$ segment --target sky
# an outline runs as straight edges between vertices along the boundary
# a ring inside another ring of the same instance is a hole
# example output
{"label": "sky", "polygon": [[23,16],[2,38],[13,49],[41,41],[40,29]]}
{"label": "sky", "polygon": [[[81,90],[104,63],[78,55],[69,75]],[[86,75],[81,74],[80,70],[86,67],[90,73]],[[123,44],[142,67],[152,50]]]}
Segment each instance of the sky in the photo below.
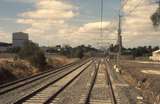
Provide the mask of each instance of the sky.
{"label": "sky", "polygon": [[[100,32],[101,22],[101,0],[0,0],[0,41],[5,42],[12,42],[12,33],[21,31],[29,34],[30,39],[34,42],[38,43],[42,46],[54,46],[58,44],[64,45],[67,44],[74,46],[81,45],[81,44],[97,46],[106,46],[113,43],[114,44],[116,43],[117,35],[118,17],[120,5],[126,4],[122,9],[121,14],[123,14],[122,21],[122,28],[123,46],[128,47],[135,47],[141,45],[141,46],[148,45],[160,45],[159,40],[160,42],[160,31],[154,29],[151,22],[150,17],[155,11],[157,7],[157,4],[151,2],[155,0],[128,0],[128,3],[124,0],[120,4],[120,0],[104,0],[103,17],[103,22],[102,24],[103,32],[102,36]],[[133,8],[138,7],[135,9]]]}

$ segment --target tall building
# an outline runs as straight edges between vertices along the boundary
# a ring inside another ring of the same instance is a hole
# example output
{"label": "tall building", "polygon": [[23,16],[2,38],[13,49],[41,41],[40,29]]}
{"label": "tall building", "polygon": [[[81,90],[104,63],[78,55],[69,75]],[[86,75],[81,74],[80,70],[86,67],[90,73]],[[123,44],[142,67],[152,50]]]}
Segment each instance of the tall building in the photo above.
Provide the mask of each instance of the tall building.
{"label": "tall building", "polygon": [[29,37],[27,33],[19,32],[15,32],[17,33],[13,33],[12,41],[13,43],[13,47],[22,47],[23,46],[25,42],[29,41]]}

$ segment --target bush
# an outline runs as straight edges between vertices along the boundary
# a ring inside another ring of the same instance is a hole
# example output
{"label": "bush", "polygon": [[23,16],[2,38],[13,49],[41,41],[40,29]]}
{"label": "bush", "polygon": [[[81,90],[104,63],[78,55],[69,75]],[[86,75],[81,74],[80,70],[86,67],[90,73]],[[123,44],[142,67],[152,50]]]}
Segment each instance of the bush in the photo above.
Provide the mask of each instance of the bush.
{"label": "bush", "polygon": [[81,48],[77,48],[76,50],[75,48],[74,57],[80,58],[80,59],[84,57],[84,53],[82,49]]}
{"label": "bush", "polygon": [[36,44],[32,42],[26,42],[22,48],[20,50],[19,54],[18,54],[20,58],[27,60],[33,65],[36,67],[40,68],[44,68],[46,65],[46,58],[44,53],[37,44]]}
{"label": "bush", "polygon": [[7,52],[12,53],[18,53],[20,51],[20,47],[12,47],[14,48],[9,48],[8,47]]}

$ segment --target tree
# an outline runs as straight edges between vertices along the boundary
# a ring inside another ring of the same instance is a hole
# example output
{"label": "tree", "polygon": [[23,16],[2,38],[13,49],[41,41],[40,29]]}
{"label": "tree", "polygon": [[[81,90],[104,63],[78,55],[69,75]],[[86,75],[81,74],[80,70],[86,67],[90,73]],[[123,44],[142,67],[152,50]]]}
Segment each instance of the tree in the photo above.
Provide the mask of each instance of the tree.
{"label": "tree", "polygon": [[74,53],[74,56],[79,58],[83,58],[84,56],[84,52],[82,48],[81,47],[77,47]]}
{"label": "tree", "polygon": [[20,51],[20,47],[11,47],[13,48],[9,48],[8,47],[7,52],[12,53],[18,53]]}
{"label": "tree", "polygon": [[98,51],[97,49],[92,47],[91,45],[85,46],[86,45],[81,45],[76,47],[72,47],[68,45],[65,45],[65,46],[61,48],[60,53],[60,54],[64,55],[68,57],[80,58],[84,58],[83,57],[87,55],[85,54],[89,55],[88,54],[92,55],[91,54]]}
{"label": "tree", "polygon": [[159,50],[159,48],[160,47],[156,46],[151,50],[154,51]]}
{"label": "tree", "polygon": [[152,19],[153,26],[158,27],[160,24],[160,8],[159,6],[155,13],[151,16],[151,21]]}
{"label": "tree", "polygon": [[26,42],[22,48],[20,50],[19,54],[18,54],[20,58],[27,60],[33,65],[36,67],[40,68],[44,68],[44,67],[46,64],[46,58],[44,53],[37,44],[36,44],[32,42]]}
{"label": "tree", "polygon": [[65,45],[61,50],[60,54],[61,53],[63,55],[67,56],[68,57],[72,57],[72,47],[68,45]]}

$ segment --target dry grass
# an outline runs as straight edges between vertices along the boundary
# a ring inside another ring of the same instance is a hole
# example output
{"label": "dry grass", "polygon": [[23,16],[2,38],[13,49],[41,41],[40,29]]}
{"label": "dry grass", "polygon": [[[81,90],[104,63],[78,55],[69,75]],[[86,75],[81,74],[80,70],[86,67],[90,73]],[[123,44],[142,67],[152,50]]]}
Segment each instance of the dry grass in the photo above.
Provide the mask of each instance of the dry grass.
{"label": "dry grass", "polygon": [[121,61],[121,63],[122,69],[124,73],[123,74],[123,78],[129,83],[133,86],[137,87],[139,82],[141,83],[139,87],[140,90],[146,98],[147,99],[149,99],[150,103],[153,103],[155,97],[159,95],[160,95],[160,75],[156,73],[155,74],[153,73],[144,73],[144,71],[146,72],[150,72],[151,70],[155,72],[159,72],[160,70],[160,64],[146,63],[139,63],[132,61],[126,60],[125,60]]}
{"label": "dry grass", "polygon": [[10,61],[6,60],[4,60],[2,61],[1,59],[0,64],[0,80],[1,78],[0,83],[2,83],[8,81],[10,81],[25,77],[34,75],[40,72],[39,71],[39,70],[32,66],[26,61],[22,60],[14,61],[8,60]]}
{"label": "dry grass", "polygon": [[[44,70],[38,69],[32,66],[29,62],[22,60],[13,61],[13,59],[4,58],[0,58],[0,84],[3,83],[11,81],[22,78],[35,75],[38,73],[40,73],[42,71],[48,70],[48,68],[47,66]],[[77,59],[69,59],[63,56],[56,56],[58,57],[53,57],[49,58],[48,63],[53,67],[51,67],[52,69],[63,65],[68,64],[76,60]]]}
{"label": "dry grass", "polygon": [[79,59],[70,59],[64,56],[59,56],[57,57],[51,57],[47,60],[49,60],[49,64],[51,64],[55,66],[60,66],[71,63]]}

